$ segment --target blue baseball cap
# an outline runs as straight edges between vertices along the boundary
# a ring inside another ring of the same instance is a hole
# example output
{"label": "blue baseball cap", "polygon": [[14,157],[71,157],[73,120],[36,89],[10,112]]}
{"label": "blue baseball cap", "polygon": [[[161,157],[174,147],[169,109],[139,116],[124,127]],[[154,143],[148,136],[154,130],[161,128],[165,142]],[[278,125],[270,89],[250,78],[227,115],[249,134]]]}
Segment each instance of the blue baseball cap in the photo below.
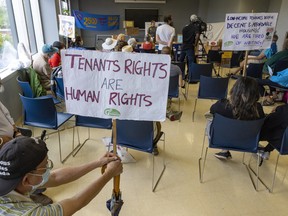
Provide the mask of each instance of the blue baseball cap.
{"label": "blue baseball cap", "polygon": [[58,50],[58,48],[54,47],[53,46],[48,44],[44,44],[42,48],[42,52],[45,54],[52,54],[57,52]]}

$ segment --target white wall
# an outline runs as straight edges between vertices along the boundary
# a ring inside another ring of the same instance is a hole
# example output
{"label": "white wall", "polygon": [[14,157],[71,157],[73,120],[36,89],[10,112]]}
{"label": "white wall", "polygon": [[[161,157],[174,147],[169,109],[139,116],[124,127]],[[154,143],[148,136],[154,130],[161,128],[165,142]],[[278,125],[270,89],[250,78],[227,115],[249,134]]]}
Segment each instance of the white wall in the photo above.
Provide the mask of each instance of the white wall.
{"label": "white wall", "polygon": [[288,31],[288,15],[287,11],[288,5],[288,0],[282,0],[282,2],[280,10],[278,17],[277,28],[276,27],[279,38],[277,43],[280,51],[282,48],[285,37]]}

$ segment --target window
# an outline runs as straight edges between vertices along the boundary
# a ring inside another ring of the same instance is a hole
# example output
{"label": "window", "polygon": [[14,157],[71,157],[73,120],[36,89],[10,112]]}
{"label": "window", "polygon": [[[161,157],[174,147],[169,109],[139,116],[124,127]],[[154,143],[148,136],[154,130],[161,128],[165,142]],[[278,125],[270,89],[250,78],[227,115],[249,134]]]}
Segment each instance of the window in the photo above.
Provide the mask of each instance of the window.
{"label": "window", "polygon": [[13,38],[10,24],[6,2],[5,0],[0,0],[0,70],[6,67],[9,63],[9,56],[15,54],[15,51],[13,47]]}
{"label": "window", "polygon": [[39,0],[0,0],[0,73],[12,62],[13,64],[18,57],[17,54],[17,46],[19,42],[23,43],[26,48],[30,54],[34,54],[38,52],[39,48],[41,48],[44,43],[44,39],[43,35],[39,4]]}

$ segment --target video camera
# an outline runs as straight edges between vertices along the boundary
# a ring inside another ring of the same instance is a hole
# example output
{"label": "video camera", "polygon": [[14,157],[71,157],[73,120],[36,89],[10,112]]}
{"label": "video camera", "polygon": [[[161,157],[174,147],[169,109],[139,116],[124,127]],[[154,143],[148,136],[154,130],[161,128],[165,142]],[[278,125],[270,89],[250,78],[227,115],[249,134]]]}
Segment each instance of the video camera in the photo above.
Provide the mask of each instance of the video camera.
{"label": "video camera", "polygon": [[198,17],[196,21],[193,23],[198,27],[200,34],[207,31],[207,23],[206,23],[202,20],[200,20],[202,19]]}

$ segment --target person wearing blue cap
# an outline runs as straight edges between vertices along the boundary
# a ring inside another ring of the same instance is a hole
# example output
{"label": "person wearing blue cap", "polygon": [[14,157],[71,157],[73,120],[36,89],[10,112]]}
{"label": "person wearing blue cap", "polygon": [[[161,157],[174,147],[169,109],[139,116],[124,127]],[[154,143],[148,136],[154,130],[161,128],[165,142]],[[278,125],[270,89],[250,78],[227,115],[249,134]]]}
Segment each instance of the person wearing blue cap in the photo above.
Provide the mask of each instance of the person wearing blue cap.
{"label": "person wearing blue cap", "polygon": [[[53,163],[48,157],[48,150],[44,141],[40,139],[26,137],[22,136],[14,139],[5,144],[0,151],[0,215],[17,215],[15,216],[30,215],[65,216],[72,215],[85,206],[92,200],[113,177],[121,174],[123,170],[122,164],[119,158],[111,153],[107,153],[99,159],[79,166],[60,168],[52,171]],[[85,183],[78,193],[73,196],[51,204],[43,205],[39,203],[35,203],[28,195],[39,188],[56,187],[76,180],[97,168],[106,165],[104,172],[100,177],[96,178],[89,184]]]}
{"label": "person wearing blue cap", "polygon": [[38,54],[33,62],[33,68],[37,73],[41,84],[46,90],[50,90],[51,82],[50,84],[50,79],[52,71],[53,71],[49,64],[48,60],[52,57],[52,55],[58,51],[58,48],[54,47],[53,46],[48,44],[44,44],[42,48],[42,53],[40,53]]}

